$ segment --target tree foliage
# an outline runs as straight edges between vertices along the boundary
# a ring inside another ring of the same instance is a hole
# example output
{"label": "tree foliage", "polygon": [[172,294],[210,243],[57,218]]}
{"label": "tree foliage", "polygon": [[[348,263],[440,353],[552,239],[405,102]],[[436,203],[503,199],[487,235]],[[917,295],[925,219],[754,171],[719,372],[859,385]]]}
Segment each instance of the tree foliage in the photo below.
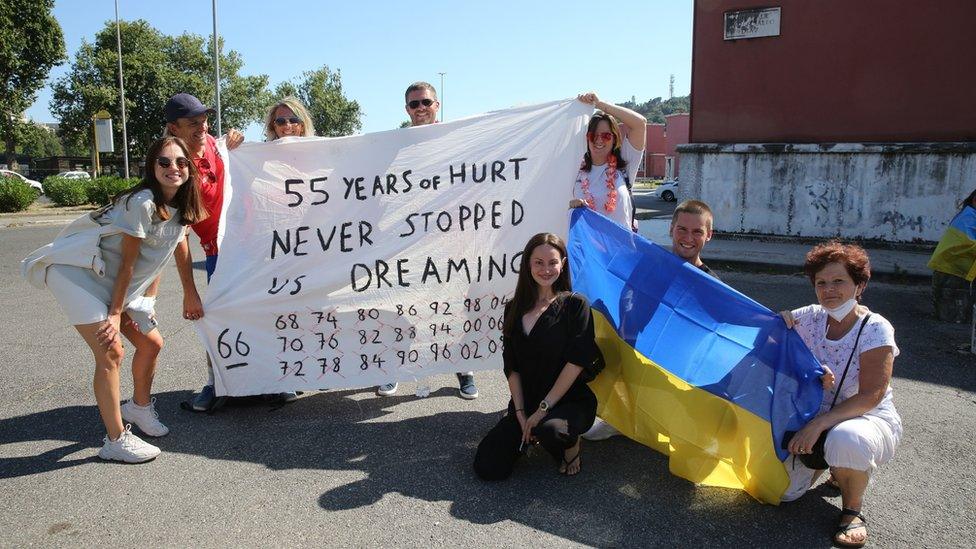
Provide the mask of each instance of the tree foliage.
{"label": "tree foliage", "polygon": [[343,93],[340,70],[332,71],[326,64],[320,69],[305,72],[297,82],[283,82],[276,87],[274,94],[274,102],[288,95],[296,96],[307,106],[316,130],[316,135],[332,137],[349,135],[361,129],[361,109],[357,101],[348,99]]}
{"label": "tree foliage", "polygon": [[671,98],[667,100],[663,100],[659,97],[651,99],[643,103],[636,103],[636,98],[632,97],[630,101],[623,102],[620,105],[635,111],[646,117],[649,123],[665,123],[664,116],[677,113],[690,113],[690,96],[680,96]]}
{"label": "tree foliage", "polygon": [[[213,85],[212,41],[198,35],[186,33],[173,37],[161,33],[144,20],[121,22],[122,57],[130,156],[136,159],[143,156],[153,141],[161,136],[165,123],[163,109],[168,98],[177,93],[186,92],[196,96],[207,105],[215,106],[215,91]],[[50,109],[60,119],[60,132],[66,148],[82,145],[90,148],[92,139],[92,115],[103,108],[112,114],[117,150],[121,150],[121,116],[118,88],[118,65],[115,22],[106,22],[104,28],[97,33],[93,43],[83,42],[76,55],[69,73],[54,83]],[[233,127],[242,128],[249,123],[260,119],[268,98],[266,75],[244,76],[239,74],[244,62],[236,51],[220,54],[222,124],[223,130]]]}
{"label": "tree foliage", "polygon": [[64,149],[57,135],[52,131],[41,125],[31,122],[27,122],[21,127],[20,136],[16,148],[16,153],[27,155],[33,157],[41,157],[60,156],[64,154]]}
{"label": "tree foliage", "polygon": [[62,62],[65,57],[64,39],[61,28],[52,13],[54,0],[0,0],[0,137],[4,142],[7,163],[13,167],[16,163],[15,151],[27,128],[22,120],[22,114],[35,100],[37,92],[44,84],[51,69]]}

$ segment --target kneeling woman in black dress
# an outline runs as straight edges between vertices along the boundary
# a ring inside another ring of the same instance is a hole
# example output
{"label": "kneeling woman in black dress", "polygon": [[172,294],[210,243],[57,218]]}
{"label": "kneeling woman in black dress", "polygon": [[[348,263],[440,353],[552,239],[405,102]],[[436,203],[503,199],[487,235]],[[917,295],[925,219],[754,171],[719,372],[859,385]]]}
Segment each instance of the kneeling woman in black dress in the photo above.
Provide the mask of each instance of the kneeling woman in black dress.
{"label": "kneeling woman in black dress", "polygon": [[529,239],[521,259],[521,268],[514,298],[504,309],[504,368],[511,394],[508,412],[480,443],[474,462],[475,472],[484,480],[503,480],[510,476],[517,460],[530,444],[538,442],[560,463],[559,473],[575,476],[580,470],[581,434],[589,429],[594,421],[597,399],[585,382],[598,373],[603,361],[594,339],[594,329],[589,304],[583,296],[572,292],[564,242],[555,234],[541,233]]}

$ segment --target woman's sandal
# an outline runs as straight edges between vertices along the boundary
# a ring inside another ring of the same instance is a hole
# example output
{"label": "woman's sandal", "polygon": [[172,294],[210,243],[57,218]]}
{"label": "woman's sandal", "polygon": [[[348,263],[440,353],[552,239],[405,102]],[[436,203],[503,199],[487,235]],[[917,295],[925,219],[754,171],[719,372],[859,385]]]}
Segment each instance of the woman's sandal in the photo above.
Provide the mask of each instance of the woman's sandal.
{"label": "woman's sandal", "polygon": [[566,460],[564,455],[560,469],[559,473],[563,475],[570,476],[574,476],[580,472],[581,468],[575,473],[569,474],[569,467],[575,463],[580,461],[580,457],[582,453],[582,445],[580,445],[577,453],[575,457],[570,460]]}
{"label": "woman's sandal", "polygon": [[[847,516],[851,516],[851,522],[839,526],[834,535],[833,542],[842,547],[861,548],[867,543],[867,522],[864,516],[858,511],[846,508],[841,511],[840,519],[842,520]],[[858,528],[865,528],[865,536],[863,540],[859,542],[845,542],[838,537]],[[853,522],[854,519],[860,519],[860,522],[856,523]]]}

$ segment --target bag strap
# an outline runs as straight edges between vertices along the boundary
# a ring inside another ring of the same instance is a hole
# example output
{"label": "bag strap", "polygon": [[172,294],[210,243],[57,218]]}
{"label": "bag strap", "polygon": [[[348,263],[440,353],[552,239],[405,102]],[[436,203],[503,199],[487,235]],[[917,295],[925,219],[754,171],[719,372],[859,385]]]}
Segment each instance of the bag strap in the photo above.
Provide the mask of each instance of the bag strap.
{"label": "bag strap", "polygon": [[854,355],[857,352],[859,340],[865,326],[872,313],[868,313],[864,318],[857,333],[851,354],[848,360],[841,378],[839,382],[832,402],[830,408],[833,408],[840,393],[841,388],[846,377]]}

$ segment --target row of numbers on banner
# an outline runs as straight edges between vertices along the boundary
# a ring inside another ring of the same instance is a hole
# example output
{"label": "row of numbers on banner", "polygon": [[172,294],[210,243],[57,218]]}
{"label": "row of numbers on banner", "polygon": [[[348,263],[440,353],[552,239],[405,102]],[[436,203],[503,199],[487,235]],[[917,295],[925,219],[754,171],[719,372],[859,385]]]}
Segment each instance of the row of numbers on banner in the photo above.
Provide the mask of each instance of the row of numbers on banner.
{"label": "row of numbers on banner", "polygon": [[[337,308],[283,312],[273,315],[274,350],[281,381],[289,376],[318,381],[329,375],[345,377],[374,369],[389,373],[403,367],[420,368],[438,363],[451,363],[463,371],[465,362],[485,360],[501,356],[503,313],[508,296],[489,295],[479,297],[467,297],[458,302],[446,301],[396,304],[391,308],[360,308],[341,311]],[[247,334],[226,328],[217,338],[217,351],[229,370],[249,366],[250,345]]]}

